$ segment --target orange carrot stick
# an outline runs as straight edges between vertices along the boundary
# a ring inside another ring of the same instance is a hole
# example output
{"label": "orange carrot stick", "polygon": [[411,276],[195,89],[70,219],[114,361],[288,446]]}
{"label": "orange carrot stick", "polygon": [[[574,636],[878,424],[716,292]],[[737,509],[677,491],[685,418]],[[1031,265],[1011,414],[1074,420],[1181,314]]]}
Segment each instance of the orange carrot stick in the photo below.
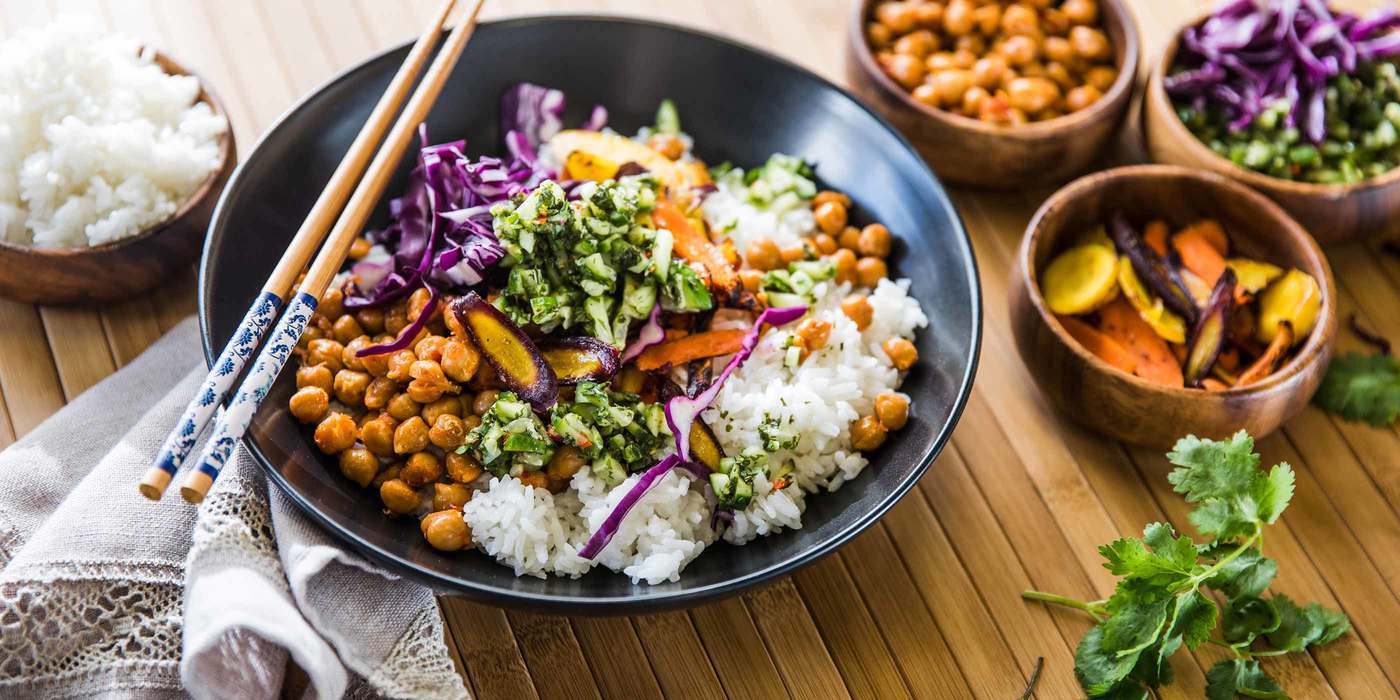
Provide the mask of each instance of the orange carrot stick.
{"label": "orange carrot stick", "polygon": [[1237,386],[1245,386],[1262,380],[1274,372],[1282,362],[1284,354],[1293,344],[1294,335],[1291,323],[1284,321],[1279,323],[1279,331],[1263,353],[1245,371],[1240,374]]}
{"label": "orange carrot stick", "polygon": [[1154,383],[1181,387],[1184,381],[1183,372],[1167,343],[1143,320],[1135,308],[1122,296],[1099,310],[1101,332],[1121,345],[1132,355],[1135,361],[1134,374]]}
{"label": "orange carrot stick", "polygon": [[737,272],[726,258],[721,248],[710,241],[704,232],[695,228],[679,208],[668,202],[658,201],[653,212],[653,218],[657,226],[670,230],[673,236],[675,251],[684,259],[700,263],[708,273],[713,287],[731,294],[735,292],[739,284]]}
{"label": "orange carrot stick", "polygon": [[1213,287],[1226,269],[1226,261],[1207,236],[1194,229],[1186,229],[1172,237],[1171,244],[1180,256],[1183,265],[1200,278],[1209,286]]}
{"label": "orange carrot stick", "polygon": [[1058,320],[1068,333],[1084,348],[1109,364],[1129,374],[1133,373],[1136,367],[1136,362],[1132,354],[1116,341],[1102,333],[1080,319],[1068,316],[1057,316]]}
{"label": "orange carrot stick", "polygon": [[1178,235],[1189,232],[1197,234],[1205,238],[1221,256],[1229,256],[1229,244],[1228,237],[1223,228],[1218,222],[1212,219],[1203,219],[1184,228]]}
{"label": "orange carrot stick", "polygon": [[1160,220],[1156,220],[1148,223],[1144,231],[1144,238],[1149,247],[1153,249],[1159,256],[1166,256],[1167,252],[1167,240],[1169,236],[1169,230],[1166,223]]}
{"label": "orange carrot stick", "polygon": [[636,362],[638,368],[645,371],[650,371],[669,366],[679,366],[694,360],[730,354],[739,351],[747,331],[742,329],[728,329],[702,332],[662,342],[648,348],[639,355]]}

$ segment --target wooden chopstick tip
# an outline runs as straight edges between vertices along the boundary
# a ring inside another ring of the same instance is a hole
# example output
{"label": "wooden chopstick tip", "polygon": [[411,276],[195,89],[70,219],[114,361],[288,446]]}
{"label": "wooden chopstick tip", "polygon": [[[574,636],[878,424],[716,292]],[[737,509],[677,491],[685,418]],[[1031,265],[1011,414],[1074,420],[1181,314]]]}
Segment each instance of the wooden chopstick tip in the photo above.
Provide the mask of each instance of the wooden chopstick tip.
{"label": "wooden chopstick tip", "polygon": [[190,473],[184,480],[180,488],[181,496],[188,502],[192,504],[198,504],[203,501],[212,485],[214,479],[202,471],[197,470]]}
{"label": "wooden chopstick tip", "polygon": [[138,487],[141,494],[152,501],[159,501],[173,478],[172,474],[158,467],[150,467],[140,482]]}

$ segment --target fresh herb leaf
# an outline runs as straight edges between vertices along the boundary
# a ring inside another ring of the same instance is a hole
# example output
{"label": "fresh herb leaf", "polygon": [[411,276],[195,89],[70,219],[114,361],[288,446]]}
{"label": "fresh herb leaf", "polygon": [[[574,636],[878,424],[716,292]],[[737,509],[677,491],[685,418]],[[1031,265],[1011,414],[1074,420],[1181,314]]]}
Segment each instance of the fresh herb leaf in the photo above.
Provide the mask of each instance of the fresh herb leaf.
{"label": "fresh herb leaf", "polygon": [[1216,573],[1205,581],[1205,585],[1220,591],[1230,598],[1259,596],[1271,583],[1277,572],[1277,562],[1262,555],[1256,547],[1245,550],[1240,554],[1220,567]]}
{"label": "fresh herb leaf", "polygon": [[1287,700],[1289,696],[1269,677],[1263,672],[1257,661],[1244,659],[1229,659],[1218,662],[1206,674],[1207,683],[1206,696],[1209,700],[1231,700],[1237,693],[1252,698]]}
{"label": "fresh herb leaf", "polygon": [[1137,654],[1120,655],[1115,652],[1104,648],[1104,634],[1103,625],[1097,625],[1082,638],[1076,650],[1075,661],[1075,673],[1081,685],[1090,696],[1100,696],[1110,692],[1125,679],[1132,670],[1137,660]]}
{"label": "fresh herb leaf", "polygon": [[1308,646],[1324,644],[1336,639],[1349,628],[1349,621],[1343,613],[1325,608],[1316,603],[1301,607],[1285,595],[1278,594],[1269,599],[1279,618],[1278,628],[1268,634],[1268,641],[1275,648],[1286,651],[1301,651]]}
{"label": "fresh herb leaf", "polygon": [[1280,616],[1276,609],[1269,601],[1252,597],[1244,597],[1229,601],[1223,618],[1222,631],[1225,640],[1234,644],[1250,644],[1256,637],[1273,632],[1280,626]]}
{"label": "fresh herb leaf", "polygon": [[1352,421],[1364,421],[1378,427],[1393,424],[1400,418],[1400,360],[1393,356],[1381,354],[1365,355],[1358,353],[1349,353],[1333,359],[1314,400],[1323,409]]}

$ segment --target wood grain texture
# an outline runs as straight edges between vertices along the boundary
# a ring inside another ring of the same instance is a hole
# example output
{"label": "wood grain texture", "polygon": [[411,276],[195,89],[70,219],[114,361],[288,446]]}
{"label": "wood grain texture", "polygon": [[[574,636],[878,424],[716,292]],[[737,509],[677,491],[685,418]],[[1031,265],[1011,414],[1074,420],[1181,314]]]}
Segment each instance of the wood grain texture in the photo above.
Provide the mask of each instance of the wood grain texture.
{"label": "wood grain texture", "polygon": [[[1161,517],[1185,527],[1188,508],[1165,480],[1168,466],[1159,451],[1124,447],[1084,430],[1055,408],[1017,355],[1007,300],[1022,234],[1050,187],[1011,192],[951,191],[980,259],[987,325],[977,388],[949,447],[915,489],[887,517],[839,552],[771,588],[687,611],[614,619],[570,619],[511,613],[455,599],[442,599],[448,645],[475,698],[603,697],[748,698],[904,697],[925,698],[1018,698],[1037,657],[1046,658],[1040,698],[1076,697],[1071,655],[1089,620],[1073,612],[1025,603],[1015,594],[1026,586],[1092,599],[1112,592],[1113,578],[1102,568],[1095,547]],[[1400,557],[1400,432],[1342,422],[1309,406],[1260,444],[1267,462],[1286,458],[1300,474],[1295,504],[1266,546],[1280,562],[1279,591],[1347,610],[1357,629],[1322,650],[1265,662],[1294,697],[1395,698],[1400,684]],[[378,50],[413,38],[434,11],[437,0],[245,0],[46,0],[0,3],[0,35],[48,21],[59,12],[81,12],[169,51],[218,90],[244,152],[292,101],[338,71]],[[154,293],[102,309],[49,309],[0,300],[0,447],[23,435],[77,394],[125,363],[194,310],[195,272],[185,265]],[[846,0],[721,0],[709,3],[600,0],[585,8],[566,0],[491,0],[483,19],[526,13],[595,11],[661,19],[723,34],[770,50],[841,83],[851,3]],[[1389,257],[1373,242],[1327,249],[1335,273],[1338,350],[1367,350],[1343,325],[1349,314],[1400,342],[1400,257]],[[1173,28],[1204,11],[1209,0],[1128,0],[1141,34],[1145,65],[1165,48]],[[1221,657],[1205,649],[1172,659],[1178,682],[1159,693],[1162,698],[1200,698],[1206,668]],[[1110,141],[1126,146],[1113,161],[1134,159],[1135,133]],[[1364,8],[1384,1],[1342,2]]]}

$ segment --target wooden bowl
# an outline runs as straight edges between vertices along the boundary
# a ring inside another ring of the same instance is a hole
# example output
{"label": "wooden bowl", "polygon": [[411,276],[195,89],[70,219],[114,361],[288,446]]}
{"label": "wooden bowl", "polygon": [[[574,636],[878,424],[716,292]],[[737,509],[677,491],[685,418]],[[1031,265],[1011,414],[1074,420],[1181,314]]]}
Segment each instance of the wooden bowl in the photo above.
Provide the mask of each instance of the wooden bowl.
{"label": "wooden bowl", "polygon": [[[1321,243],[1327,245],[1358,239],[1375,232],[1395,230],[1400,221],[1400,167],[1379,176],[1352,185],[1328,185],[1298,182],[1272,177],[1243,167],[1216,153],[1194,136],[1179,119],[1162,82],[1175,58],[1182,32],[1178,32],[1167,46],[1151,73],[1143,100],[1143,126],[1149,153],[1153,161],[1220,173],[1246,183],[1279,203]],[[1204,21],[1204,17],[1186,26],[1194,26]]]}
{"label": "wooden bowl", "polygon": [[[230,127],[221,139],[219,164],[172,215],[132,236],[93,247],[71,248],[31,248],[0,241],[0,295],[27,303],[57,304],[106,302],[129,297],[158,285],[192,262],[201,249],[205,231],[212,216],[218,197],[234,168],[236,160],[234,136]],[[225,110],[206,82],[165,54],[157,51],[154,60],[167,74],[196,76],[202,86],[198,99],[210,106],[214,113],[228,119]]]}
{"label": "wooden bowl", "polygon": [[997,126],[919,103],[883,72],[866,42],[864,29],[876,0],[856,1],[848,29],[846,71],[849,88],[907,136],[943,181],[957,184],[998,188],[1062,182],[1084,170],[1107,149],[1128,110],[1138,68],[1140,39],[1136,25],[1122,0],[1099,0],[1106,31],[1114,47],[1118,77],[1108,91],[1090,107],[1055,119],[1018,126]]}
{"label": "wooden bowl", "polygon": [[[1305,406],[1317,388],[1326,369],[1337,327],[1334,283],[1329,264],[1314,240],[1278,205],[1254,191],[1220,175],[1173,166],[1138,165],[1096,173],[1074,181],[1050,197],[1033,217],[1022,242],[1010,292],[1011,322],[1022,359],[1048,399],[1078,422],[1121,441],[1165,449],[1187,434],[1220,439],[1244,428],[1257,438],[1269,433]],[[1242,388],[1216,392],[1158,385],[1116,369],[1083,348],[1071,338],[1045,304],[1038,284],[1039,272],[1067,240],[1104,221],[1112,211],[1121,209],[1134,223],[1160,217],[1175,229],[1207,216],[1219,220],[1241,255],[1304,271],[1317,279],[1323,292],[1318,321],[1308,338],[1279,370],[1262,381]]]}

